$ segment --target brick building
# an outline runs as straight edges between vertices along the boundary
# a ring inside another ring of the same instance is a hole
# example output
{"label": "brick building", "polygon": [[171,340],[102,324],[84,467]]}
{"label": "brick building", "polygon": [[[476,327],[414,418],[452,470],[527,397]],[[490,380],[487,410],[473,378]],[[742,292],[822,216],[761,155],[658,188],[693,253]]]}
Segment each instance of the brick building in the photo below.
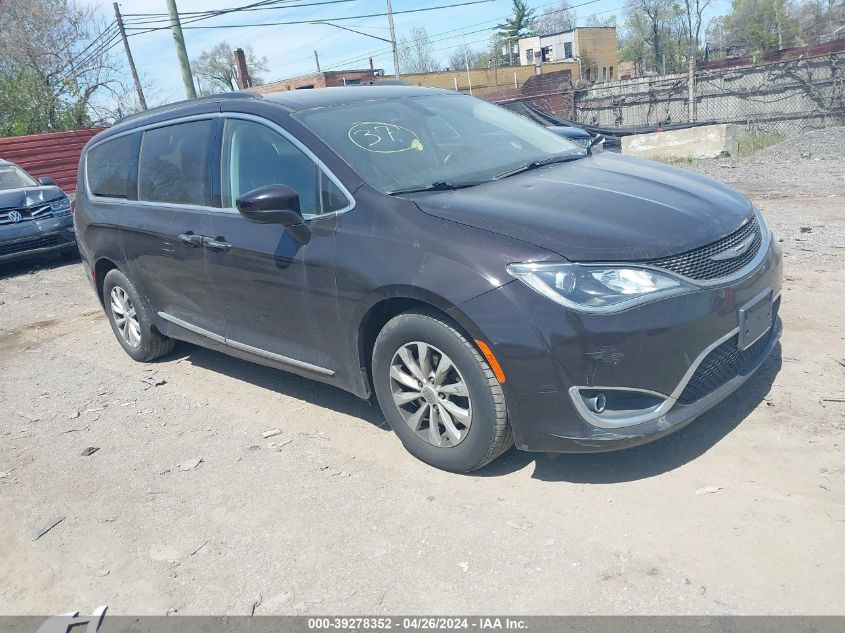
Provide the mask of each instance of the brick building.
{"label": "brick building", "polygon": [[347,85],[365,85],[374,83],[375,79],[384,75],[384,71],[380,69],[366,69],[359,70],[326,71],[268,83],[251,89],[253,91],[261,94],[291,90],[337,87]]}

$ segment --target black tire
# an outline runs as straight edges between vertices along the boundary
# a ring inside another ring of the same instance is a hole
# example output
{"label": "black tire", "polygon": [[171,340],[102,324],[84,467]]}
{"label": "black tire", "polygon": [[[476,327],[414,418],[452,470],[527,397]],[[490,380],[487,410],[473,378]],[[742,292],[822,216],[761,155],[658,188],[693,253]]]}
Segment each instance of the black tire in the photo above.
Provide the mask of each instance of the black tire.
{"label": "black tire", "polygon": [[[171,352],[175,344],[174,340],[163,336],[154,330],[150,316],[135,287],[123,273],[116,269],[112,269],[106,274],[103,284],[103,297],[106,313],[116,338],[128,355],[135,360],[141,362],[148,362]],[[124,336],[117,322],[117,318],[112,303],[112,291],[116,288],[121,289],[125,294],[130,306],[134,309],[139,327],[139,339],[135,345],[131,344]]]}
{"label": "black tire", "polygon": [[[389,424],[409,452],[422,461],[440,469],[456,472],[468,472],[481,468],[505,452],[514,444],[508,421],[504,394],[500,384],[486,360],[473,344],[459,331],[454,323],[434,312],[407,312],[394,317],[381,330],[374,345],[372,361],[372,375],[375,393],[381,408]],[[422,438],[409,426],[394,399],[391,385],[390,372],[394,357],[403,346],[417,341],[433,346],[449,357],[466,385],[472,408],[472,421],[463,439],[453,446],[436,446]]]}

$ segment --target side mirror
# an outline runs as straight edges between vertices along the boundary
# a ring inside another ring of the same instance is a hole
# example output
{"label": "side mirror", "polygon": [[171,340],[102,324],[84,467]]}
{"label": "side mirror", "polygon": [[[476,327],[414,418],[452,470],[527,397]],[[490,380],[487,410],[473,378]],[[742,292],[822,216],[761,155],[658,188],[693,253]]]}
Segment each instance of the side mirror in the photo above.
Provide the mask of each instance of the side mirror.
{"label": "side mirror", "polygon": [[38,181],[41,186],[57,186],[55,181],[53,177],[49,176],[43,176],[38,179]]}
{"label": "side mirror", "polygon": [[286,227],[291,235],[301,244],[307,244],[310,240],[311,231],[300,210],[299,197],[296,191],[287,185],[278,184],[261,187],[250,191],[240,196],[236,201],[236,206],[240,214],[248,221],[261,224],[280,224]]}
{"label": "side mirror", "polygon": [[606,140],[605,136],[601,134],[598,134],[594,137],[593,137],[587,147],[587,154],[590,155],[593,153],[593,148],[598,147],[600,151],[604,149],[602,147]]}

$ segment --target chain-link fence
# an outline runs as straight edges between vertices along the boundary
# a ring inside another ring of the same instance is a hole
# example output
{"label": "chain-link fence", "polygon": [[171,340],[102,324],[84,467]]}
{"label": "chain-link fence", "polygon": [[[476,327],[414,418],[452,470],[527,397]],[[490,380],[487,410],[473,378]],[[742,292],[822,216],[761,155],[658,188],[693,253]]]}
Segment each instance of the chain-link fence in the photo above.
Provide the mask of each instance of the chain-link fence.
{"label": "chain-link fence", "polygon": [[[694,122],[734,123],[742,126],[745,135],[772,133],[788,135],[810,128],[818,128],[845,124],[845,52],[735,68],[703,70],[694,73],[693,88]],[[689,74],[678,74],[599,84],[574,91],[572,118],[582,124],[612,128],[649,127],[690,122],[689,109]]]}

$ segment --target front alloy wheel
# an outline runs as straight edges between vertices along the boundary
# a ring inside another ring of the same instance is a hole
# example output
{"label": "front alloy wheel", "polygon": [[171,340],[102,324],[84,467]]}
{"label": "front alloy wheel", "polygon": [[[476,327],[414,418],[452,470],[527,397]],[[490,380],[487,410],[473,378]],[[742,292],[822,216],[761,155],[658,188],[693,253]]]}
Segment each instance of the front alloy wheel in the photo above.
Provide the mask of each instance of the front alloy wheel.
{"label": "front alloy wheel", "polygon": [[496,376],[474,343],[463,334],[455,322],[434,311],[415,311],[398,315],[385,324],[376,339],[372,354],[372,377],[375,394],[388,423],[410,453],[427,463],[442,469],[458,472],[468,472],[482,467],[510,448],[512,442],[503,390]]}
{"label": "front alloy wheel", "polygon": [[394,354],[390,370],[390,377],[393,400],[408,426],[423,440],[436,447],[457,446],[467,437],[472,421],[472,406],[466,383],[450,358],[439,349],[424,342],[415,341],[404,345]]}

